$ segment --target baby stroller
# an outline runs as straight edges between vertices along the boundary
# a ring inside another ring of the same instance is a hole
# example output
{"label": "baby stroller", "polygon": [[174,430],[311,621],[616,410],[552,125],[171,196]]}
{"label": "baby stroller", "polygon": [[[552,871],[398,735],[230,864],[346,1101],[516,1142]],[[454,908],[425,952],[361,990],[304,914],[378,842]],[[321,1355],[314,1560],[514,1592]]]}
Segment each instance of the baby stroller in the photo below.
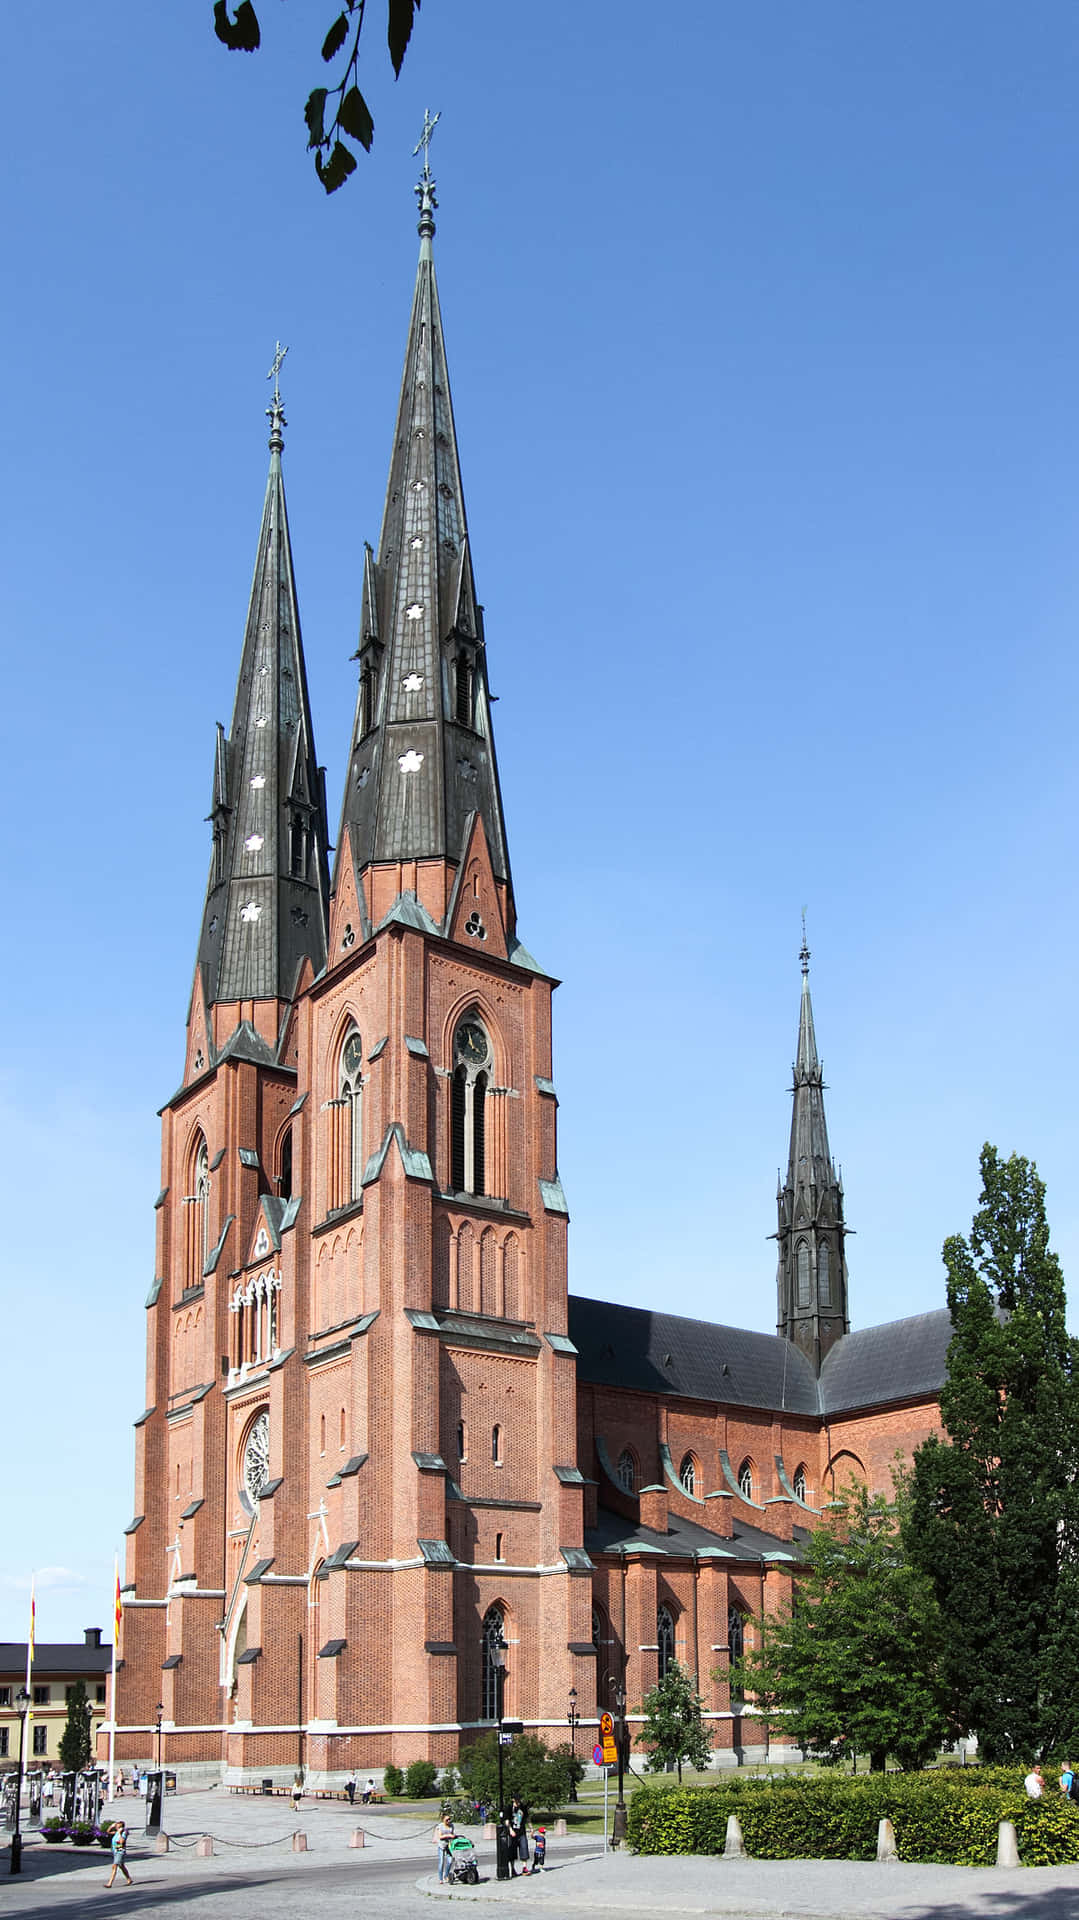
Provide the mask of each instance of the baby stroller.
{"label": "baby stroller", "polygon": [[461,1835],[454,1838],[449,1844],[449,1861],[448,1878],[450,1883],[466,1885],[476,1885],[479,1881],[478,1863],[473,1842],[466,1836]]}

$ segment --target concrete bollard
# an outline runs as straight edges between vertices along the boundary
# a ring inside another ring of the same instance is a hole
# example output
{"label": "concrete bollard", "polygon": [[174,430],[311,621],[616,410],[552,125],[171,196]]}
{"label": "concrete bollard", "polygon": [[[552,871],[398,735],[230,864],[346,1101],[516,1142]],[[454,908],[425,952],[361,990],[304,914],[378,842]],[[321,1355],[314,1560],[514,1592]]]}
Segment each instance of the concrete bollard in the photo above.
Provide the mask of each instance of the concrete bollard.
{"label": "concrete bollard", "polygon": [[154,1848],[155,1853],[160,1854],[167,1854],[169,1851],[169,1836],[163,1832],[159,1832],[156,1838]]}
{"label": "concrete bollard", "polygon": [[196,1853],[198,1857],[212,1857],[214,1849],[212,1835],[202,1834],[198,1840],[196,1846]]}
{"label": "concrete bollard", "polygon": [[355,1828],[352,1833],[348,1844],[350,1848],[360,1848],[364,1847],[366,1843],[364,1830],[361,1828]]}
{"label": "concrete bollard", "polygon": [[740,1823],[734,1814],[728,1817],[723,1857],[727,1859],[738,1859],[747,1857]]}
{"label": "concrete bollard", "polygon": [[556,1837],[563,1838],[567,1836],[567,1825],[564,1817],[558,1817],[554,1824],[554,1832]]}
{"label": "concrete bollard", "polygon": [[292,1850],[295,1852],[305,1852],[308,1850],[306,1833],[302,1831],[296,1831],[292,1837]]}
{"label": "concrete bollard", "polygon": [[887,1818],[883,1818],[879,1821],[878,1828],[877,1853],[876,1857],[878,1862],[896,1862],[898,1858],[893,1823]]}
{"label": "concrete bollard", "polygon": [[999,1823],[996,1865],[1000,1867],[1018,1867],[1020,1863],[1018,1851],[1016,1828],[1012,1821],[1004,1820]]}

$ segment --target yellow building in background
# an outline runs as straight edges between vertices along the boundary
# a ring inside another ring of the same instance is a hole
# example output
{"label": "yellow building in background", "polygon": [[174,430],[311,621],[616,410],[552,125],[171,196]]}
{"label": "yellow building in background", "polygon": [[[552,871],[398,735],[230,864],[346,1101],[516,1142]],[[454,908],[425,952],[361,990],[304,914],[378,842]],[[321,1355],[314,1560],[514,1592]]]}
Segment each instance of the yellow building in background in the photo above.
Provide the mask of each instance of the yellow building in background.
{"label": "yellow building in background", "polygon": [[[70,1691],[81,1679],[92,1711],[92,1753],[97,1730],[106,1713],[107,1677],[111,1668],[112,1644],[102,1644],[102,1629],[85,1628],[83,1644],[36,1643],[30,1683],[31,1703],[28,1711],[23,1760],[25,1768],[59,1764],[59,1745],[65,1727]],[[19,1714],[15,1703],[19,1690],[26,1685],[27,1644],[23,1643],[0,1643],[0,1770],[16,1766],[19,1748]]]}

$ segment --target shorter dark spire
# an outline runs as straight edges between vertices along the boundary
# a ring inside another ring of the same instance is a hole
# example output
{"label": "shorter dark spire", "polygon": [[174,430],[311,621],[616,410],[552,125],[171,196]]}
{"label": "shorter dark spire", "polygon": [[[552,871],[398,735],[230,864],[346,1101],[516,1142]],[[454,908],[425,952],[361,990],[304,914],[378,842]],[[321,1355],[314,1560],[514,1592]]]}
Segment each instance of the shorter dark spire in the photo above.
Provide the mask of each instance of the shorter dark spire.
{"label": "shorter dark spire", "polygon": [[778,1195],[778,1332],[795,1341],[818,1369],[833,1341],[849,1330],[843,1192],[830,1154],[824,1108],[824,1083],[817,1049],[808,974],[810,958],[803,911],[800,962],[802,976],[797,1057],[794,1068],[793,1103],[787,1173]]}

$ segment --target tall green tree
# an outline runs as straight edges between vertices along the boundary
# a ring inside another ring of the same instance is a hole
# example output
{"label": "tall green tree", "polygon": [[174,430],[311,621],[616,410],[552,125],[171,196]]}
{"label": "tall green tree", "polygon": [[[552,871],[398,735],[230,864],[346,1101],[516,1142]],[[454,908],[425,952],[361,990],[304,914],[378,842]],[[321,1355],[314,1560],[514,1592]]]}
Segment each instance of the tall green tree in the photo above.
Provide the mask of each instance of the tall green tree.
{"label": "tall green tree", "polygon": [[[511,1745],[503,1749],[503,1787],[507,1802],[514,1793],[531,1809],[551,1811],[568,1800],[573,1776],[571,1751],[568,1742],[551,1749],[534,1734],[515,1735]],[[457,1766],[461,1790],[467,1797],[496,1805],[498,1788],[498,1736],[492,1731],[463,1748]]]}
{"label": "tall green tree", "polygon": [[684,1763],[696,1768],[705,1768],[711,1759],[711,1744],[703,1720],[703,1703],[693,1676],[676,1661],[672,1661],[665,1675],[647,1695],[642,1704],[644,1723],[637,1735],[638,1741],[649,1752],[645,1767],[650,1771],[660,1771],[675,1764],[680,1782]]}
{"label": "tall green tree", "polygon": [[1005,1159],[988,1143],[981,1152],[982,1193],[968,1239],[953,1235],[943,1248],[953,1329],[940,1412],[947,1439],[930,1439],[916,1454],[909,1540],[912,1554],[932,1579],[946,1625],[943,1669],[962,1724],[977,1733],[986,1760],[1026,1757],[1079,1741],[1079,1344],[1067,1333],[1065,1288],[1059,1261],[1050,1249],[1044,1186],[1033,1164],[1017,1154]]}
{"label": "tall green tree", "polygon": [[745,1688],[767,1725],[829,1766],[867,1754],[873,1770],[883,1770],[890,1755],[905,1769],[923,1765],[951,1732],[945,1689],[937,1668],[943,1628],[930,1580],[914,1566],[904,1546],[902,1520],[909,1493],[898,1475],[894,1501],[854,1483],[812,1535],[790,1613],[763,1616],[757,1623],[757,1643],[731,1671],[732,1688]]}
{"label": "tall green tree", "polygon": [[78,1771],[89,1765],[91,1753],[91,1708],[83,1681],[79,1680],[72,1685],[67,1694],[67,1718],[59,1745],[59,1758],[61,1771]]}

